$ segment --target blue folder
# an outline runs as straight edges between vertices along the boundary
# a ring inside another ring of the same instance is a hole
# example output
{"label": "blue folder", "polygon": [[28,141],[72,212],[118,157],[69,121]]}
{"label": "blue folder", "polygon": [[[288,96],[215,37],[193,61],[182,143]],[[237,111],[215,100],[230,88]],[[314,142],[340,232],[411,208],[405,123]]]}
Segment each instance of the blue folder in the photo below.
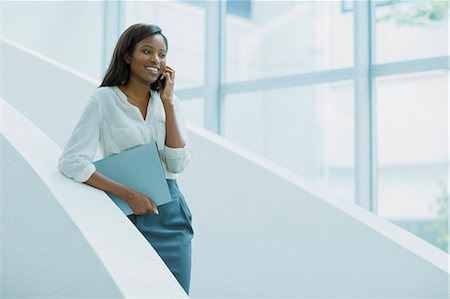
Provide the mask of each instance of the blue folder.
{"label": "blue folder", "polygon": [[[152,199],[157,206],[170,202],[172,200],[160,159],[155,140],[153,142],[135,147],[94,162],[97,170],[102,174],[111,179],[146,195]],[[133,214],[133,211],[125,201],[111,194],[107,193],[120,209],[127,215]]]}

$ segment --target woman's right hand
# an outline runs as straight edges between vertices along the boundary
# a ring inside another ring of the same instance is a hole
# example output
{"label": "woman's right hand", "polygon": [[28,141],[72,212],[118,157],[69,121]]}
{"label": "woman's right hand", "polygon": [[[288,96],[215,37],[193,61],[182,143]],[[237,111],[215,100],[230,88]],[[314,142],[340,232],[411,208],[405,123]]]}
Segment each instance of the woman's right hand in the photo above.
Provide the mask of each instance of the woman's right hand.
{"label": "woman's right hand", "polygon": [[159,210],[158,212],[157,206],[149,197],[142,193],[132,190],[131,191],[126,200],[128,204],[133,211],[135,215],[141,215],[149,213],[158,214],[159,214]]}

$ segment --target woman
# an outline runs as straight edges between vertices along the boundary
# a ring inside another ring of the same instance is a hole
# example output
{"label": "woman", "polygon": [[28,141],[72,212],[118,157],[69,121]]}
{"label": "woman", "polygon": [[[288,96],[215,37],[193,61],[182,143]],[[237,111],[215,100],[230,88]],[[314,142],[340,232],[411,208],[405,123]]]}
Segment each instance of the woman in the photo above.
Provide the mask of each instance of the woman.
{"label": "woman", "polygon": [[[192,216],[183,196],[178,188],[176,180],[177,174],[183,171],[191,158],[191,153],[187,146],[187,131],[181,113],[179,100],[173,93],[175,70],[166,64],[168,42],[157,25],[135,24],[128,28],[120,37],[114,51],[111,63],[101,84],[90,98],[81,117],[64,149],[59,161],[59,169],[66,176],[78,182],[82,182],[112,194],[126,201],[134,213],[128,217],[159,254],[187,293],[189,293],[191,262]],[[173,201],[157,207],[150,197],[116,182],[104,176],[96,170],[92,162],[99,146],[104,157],[111,155],[142,144],[146,144],[155,139],[169,188]]]}

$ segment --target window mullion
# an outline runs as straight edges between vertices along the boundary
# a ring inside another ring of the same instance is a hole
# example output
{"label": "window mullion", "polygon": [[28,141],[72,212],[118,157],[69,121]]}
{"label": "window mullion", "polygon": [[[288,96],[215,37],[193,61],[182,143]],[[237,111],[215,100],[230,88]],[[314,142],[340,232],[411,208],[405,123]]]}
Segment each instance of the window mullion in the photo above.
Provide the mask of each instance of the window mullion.
{"label": "window mullion", "polygon": [[355,202],[359,205],[373,212],[376,212],[376,202],[375,198],[376,184],[375,178],[376,162],[374,124],[374,105],[372,95],[371,67],[372,59],[371,38],[372,30],[372,21],[371,11],[372,1],[354,1],[354,29],[355,51],[355,153]]}
{"label": "window mullion", "polygon": [[104,6],[103,27],[103,64],[102,69],[106,70],[109,66],[114,49],[116,43],[123,29],[123,25],[125,21],[125,4],[120,1],[104,1],[103,8]]}
{"label": "window mullion", "polygon": [[204,111],[204,118],[205,128],[206,128],[213,132],[220,133],[220,119],[221,111],[220,107],[221,99],[221,73],[218,71],[221,70],[221,52],[222,35],[221,28],[223,5],[222,1],[206,1],[205,4],[206,11],[205,16],[205,78],[204,101],[205,108]]}

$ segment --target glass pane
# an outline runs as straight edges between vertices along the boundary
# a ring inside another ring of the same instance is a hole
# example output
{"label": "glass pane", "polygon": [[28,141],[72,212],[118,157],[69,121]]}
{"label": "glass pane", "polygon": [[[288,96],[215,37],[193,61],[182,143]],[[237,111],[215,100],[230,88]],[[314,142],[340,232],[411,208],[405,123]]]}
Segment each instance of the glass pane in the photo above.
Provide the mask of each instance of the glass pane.
{"label": "glass pane", "polygon": [[100,81],[104,72],[102,64],[103,38],[103,18],[104,8],[103,2],[73,1],[1,1],[1,35],[5,38],[80,72],[92,78]]}
{"label": "glass pane", "polygon": [[125,26],[124,30],[134,23],[143,23],[156,24],[161,28],[163,33],[168,38],[169,49],[167,57],[167,64],[176,70],[176,82],[177,88],[197,87],[204,84],[204,54],[205,43],[204,39],[205,25],[205,8],[197,2],[196,3],[164,1],[125,1]]}
{"label": "glass pane", "polygon": [[[229,7],[225,22],[226,39],[225,63],[226,69],[225,80],[228,82],[308,72],[353,66],[353,14],[350,10],[345,12],[338,1],[249,1],[251,6],[235,7],[231,12]],[[240,7],[242,14],[236,14]]]}
{"label": "glass pane", "polygon": [[251,150],[312,181],[324,191],[346,200],[353,201],[354,193],[354,126],[353,83],[348,81],[317,85],[273,90],[241,94],[232,94],[225,97],[224,106],[224,136]]}
{"label": "glass pane", "polygon": [[378,1],[381,4],[376,7],[376,49],[375,54],[377,63],[383,63],[426,58],[449,55],[448,44],[449,40],[448,7],[448,1],[401,1],[395,0],[386,5],[386,1]]}
{"label": "glass pane", "polygon": [[193,99],[181,100],[183,114],[186,121],[187,122],[189,122],[198,126],[204,127],[204,99],[202,98],[195,98]]}
{"label": "glass pane", "polygon": [[439,215],[438,210],[443,209],[447,202],[439,198],[447,197],[448,171],[448,71],[433,71],[424,73],[383,77],[376,80],[378,127],[378,178],[379,214],[399,224],[440,247],[445,245],[438,242],[438,233],[439,229],[435,228],[436,223],[447,217],[446,213]]}

